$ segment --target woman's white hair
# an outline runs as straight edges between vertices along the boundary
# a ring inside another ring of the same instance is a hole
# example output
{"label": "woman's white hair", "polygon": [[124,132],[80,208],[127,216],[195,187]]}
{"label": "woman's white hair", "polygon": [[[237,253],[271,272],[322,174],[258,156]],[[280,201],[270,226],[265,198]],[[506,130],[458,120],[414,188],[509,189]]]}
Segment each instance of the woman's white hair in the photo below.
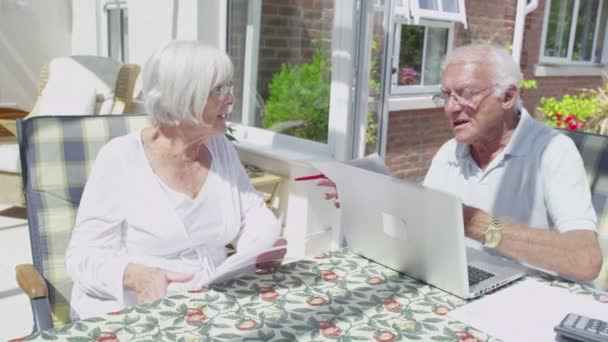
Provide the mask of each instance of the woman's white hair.
{"label": "woman's white hair", "polygon": [[211,90],[216,86],[225,84],[232,79],[233,71],[233,66],[227,54],[223,51],[215,47],[203,44],[197,41],[170,41],[152,55],[146,63],[143,72],[143,87],[144,103],[154,125],[169,124],[174,125],[185,122],[203,123],[202,114]]}
{"label": "woman's white hair", "polygon": [[503,96],[510,87],[515,87],[518,91],[516,106],[517,111],[523,107],[519,91],[522,80],[521,70],[511,55],[504,49],[495,45],[473,44],[456,48],[448,54],[442,64],[442,72],[450,64],[455,62],[464,63],[486,64],[491,62],[492,66],[492,71],[491,82],[495,85],[496,95]]}

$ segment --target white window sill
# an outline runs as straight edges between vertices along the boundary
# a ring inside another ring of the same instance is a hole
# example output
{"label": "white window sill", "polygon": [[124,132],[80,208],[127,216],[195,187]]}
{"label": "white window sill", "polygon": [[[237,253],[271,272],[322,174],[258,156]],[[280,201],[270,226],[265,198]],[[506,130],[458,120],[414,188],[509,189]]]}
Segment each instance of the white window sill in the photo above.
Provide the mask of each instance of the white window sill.
{"label": "white window sill", "polygon": [[309,165],[309,160],[329,159],[333,159],[328,146],[329,145],[303,139],[276,133],[263,129],[237,124],[230,124],[236,130],[234,135],[237,140],[235,143],[236,149],[254,153],[258,155],[290,163]]}
{"label": "white window sill", "polygon": [[604,65],[592,65],[586,66],[562,64],[564,65],[548,65],[538,64],[534,66],[534,77],[548,77],[571,76],[601,76],[605,73],[608,72],[608,68]]}
{"label": "white window sill", "polygon": [[394,95],[389,98],[389,112],[396,111],[410,110],[423,109],[427,109],[442,108],[442,106],[435,103],[432,99],[432,95],[426,95],[404,96],[394,96]]}

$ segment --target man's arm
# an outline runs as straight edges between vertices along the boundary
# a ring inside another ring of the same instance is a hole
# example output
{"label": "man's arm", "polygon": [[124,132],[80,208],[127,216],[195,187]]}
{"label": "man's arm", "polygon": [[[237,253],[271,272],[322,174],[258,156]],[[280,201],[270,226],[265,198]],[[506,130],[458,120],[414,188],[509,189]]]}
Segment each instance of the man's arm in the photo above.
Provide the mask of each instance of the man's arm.
{"label": "man's arm", "polygon": [[[515,222],[507,218],[501,218],[503,237],[501,242],[495,249],[504,255],[530,264],[537,267],[548,270],[583,281],[588,281],[596,278],[602,266],[602,253],[598,243],[596,231],[583,229],[577,230],[572,230],[562,233],[545,229],[538,229]],[[485,231],[490,224],[492,216],[480,209],[464,206],[465,236],[483,243]]]}

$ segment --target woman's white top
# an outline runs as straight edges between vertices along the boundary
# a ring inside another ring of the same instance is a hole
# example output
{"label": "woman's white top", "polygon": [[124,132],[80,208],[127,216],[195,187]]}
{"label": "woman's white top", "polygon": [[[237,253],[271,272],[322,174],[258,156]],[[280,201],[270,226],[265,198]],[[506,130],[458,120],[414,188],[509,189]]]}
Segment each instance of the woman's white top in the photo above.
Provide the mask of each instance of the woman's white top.
{"label": "woman's white top", "polygon": [[[152,171],[141,141],[141,131],[111,140],[100,150],[84,190],[66,257],[67,270],[74,281],[71,302],[73,319],[85,318],[117,310],[137,303],[134,293],[123,288],[123,275],[126,265],[132,262],[179,272],[195,273],[196,282],[212,277],[216,267],[226,259],[226,244],[233,243],[238,253],[247,253],[247,249],[270,247],[279,236],[280,225],[252,186],[233,146],[224,136],[213,137],[204,142],[212,157],[212,166],[205,182],[197,197],[193,199],[166,186]],[[179,290],[187,289],[187,284],[179,284]]]}

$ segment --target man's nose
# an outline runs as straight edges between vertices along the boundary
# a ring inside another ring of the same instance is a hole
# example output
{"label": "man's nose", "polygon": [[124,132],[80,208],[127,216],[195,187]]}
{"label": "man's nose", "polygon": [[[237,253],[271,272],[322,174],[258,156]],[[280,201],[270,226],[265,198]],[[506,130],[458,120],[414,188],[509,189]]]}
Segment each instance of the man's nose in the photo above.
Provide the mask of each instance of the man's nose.
{"label": "man's nose", "polygon": [[462,105],[459,104],[455,97],[450,94],[445,100],[444,107],[445,114],[458,113],[463,109]]}

